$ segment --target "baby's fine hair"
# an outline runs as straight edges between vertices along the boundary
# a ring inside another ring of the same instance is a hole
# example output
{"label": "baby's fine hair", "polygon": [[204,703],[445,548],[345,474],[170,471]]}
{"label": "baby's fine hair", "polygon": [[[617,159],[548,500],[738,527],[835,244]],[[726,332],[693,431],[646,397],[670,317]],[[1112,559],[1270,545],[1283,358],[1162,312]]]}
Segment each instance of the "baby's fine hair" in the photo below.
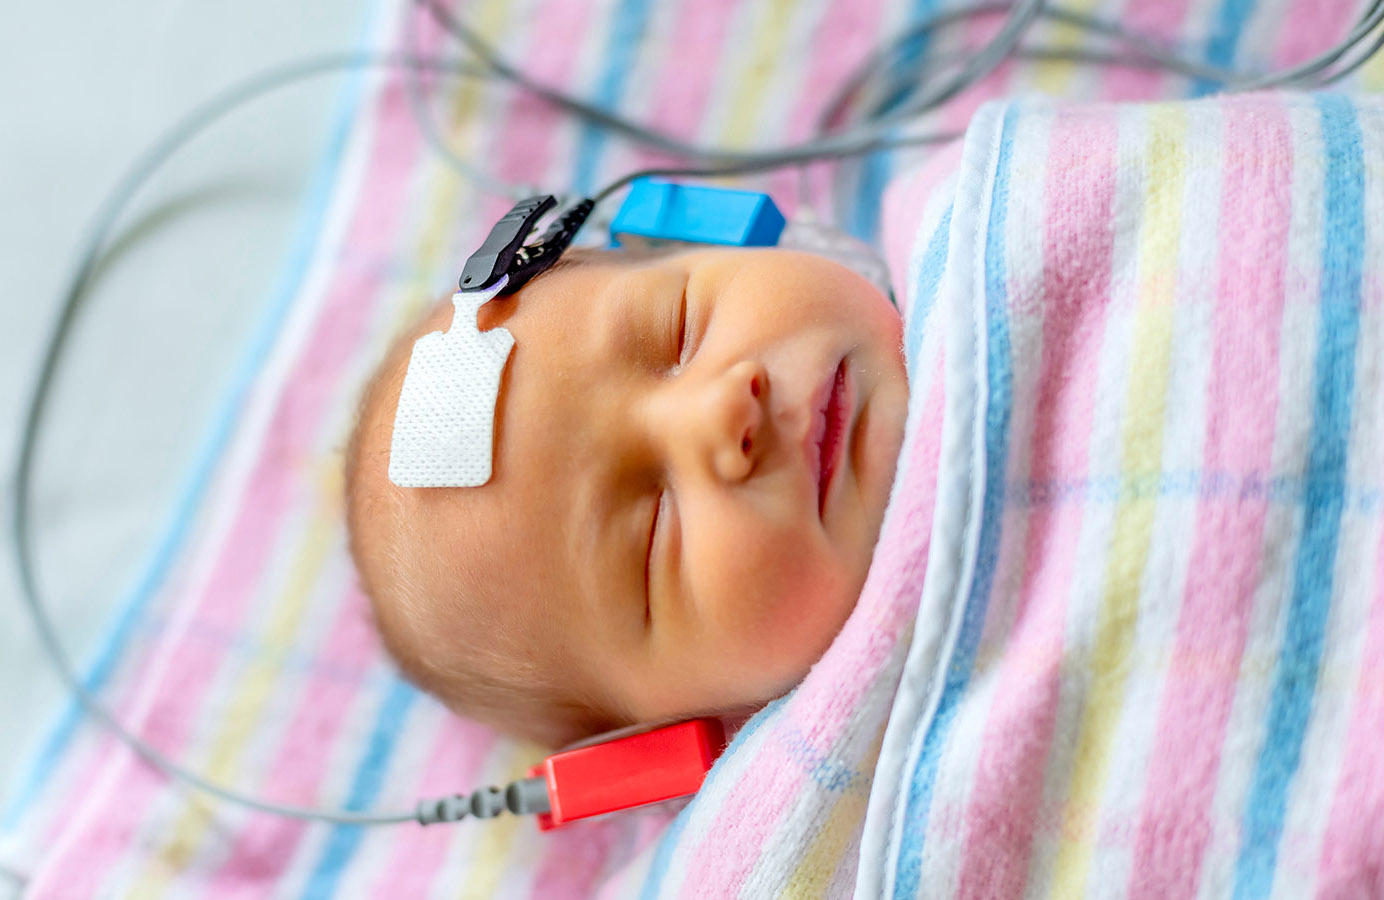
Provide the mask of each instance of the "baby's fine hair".
{"label": "baby's fine hair", "polygon": [[[506,733],[555,747],[625,723],[597,709],[590,699],[571,696],[569,685],[552,683],[514,642],[484,618],[482,597],[493,596],[497,586],[485,584],[485,560],[468,557],[470,563],[439,573],[437,555],[427,553],[427,541],[405,510],[400,492],[386,481],[393,410],[412,345],[423,330],[415,325],[395,342],[364,390],[345,451],[344,482],[348,544],[362,591],[369,601],[372,621],[389,656],[406,679],[441,701],[457,714],[486,723]],[[464,622],[464,627],[443,630],[434,626],[445,621]]]}

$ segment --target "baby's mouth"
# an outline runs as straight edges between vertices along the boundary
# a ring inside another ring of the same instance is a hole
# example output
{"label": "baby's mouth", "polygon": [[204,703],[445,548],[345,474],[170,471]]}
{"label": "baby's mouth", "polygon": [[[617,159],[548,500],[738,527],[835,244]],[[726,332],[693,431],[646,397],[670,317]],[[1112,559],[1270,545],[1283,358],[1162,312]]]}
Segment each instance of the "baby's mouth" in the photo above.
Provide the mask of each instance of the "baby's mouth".
{"label": "baby's mouth", "polygon": [[847,401],[848,387],[846,361],[843,357],[835,369],[832,379],[826,387],[824,399],[817,411],[814,433],[817,471],[819,517],[824,516],[827,496],[832,479],[840,465],[848,417]]}

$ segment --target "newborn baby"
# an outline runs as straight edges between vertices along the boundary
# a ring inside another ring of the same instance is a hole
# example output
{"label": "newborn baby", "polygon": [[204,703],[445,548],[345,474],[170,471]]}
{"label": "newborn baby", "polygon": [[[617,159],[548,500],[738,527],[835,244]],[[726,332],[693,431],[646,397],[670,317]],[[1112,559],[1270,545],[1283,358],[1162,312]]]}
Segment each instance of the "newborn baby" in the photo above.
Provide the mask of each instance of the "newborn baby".
{"label": "newborn baby", "polygon": [[828,647],[858,600],[881,524],[903,435],[907,396],[899,314],[878,290],[852,271],[817,256],[784,250],[701,249],[675,254],[575,251],[513,296],[493,299],[480,308],[478,328],[505,327],[516,341],[502,377],[496,411],[492,478],[477,488],[400,488],[387,477],[394,415],[415,339],[451,327],[453,305],[441,303],[395,345],[365,392],[346,464],[351,550],[385,645],[407,677],[462,714],[552,746],[625,724],[752,711],[796,684]]}

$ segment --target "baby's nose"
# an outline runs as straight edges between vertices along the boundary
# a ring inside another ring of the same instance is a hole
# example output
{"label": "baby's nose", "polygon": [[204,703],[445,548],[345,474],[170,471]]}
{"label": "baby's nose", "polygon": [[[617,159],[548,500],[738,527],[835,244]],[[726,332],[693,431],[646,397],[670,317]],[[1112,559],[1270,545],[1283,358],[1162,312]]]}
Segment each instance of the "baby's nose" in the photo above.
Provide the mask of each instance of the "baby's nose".
{"label": "baby's nose", "polygon": [[749,477],[762,453],[766,435],[764,426],[769,385],[767,372],[761,364],[753,361],[742,361],[732,365],[704,386],[702,414],[694,417],[693,428],[700,432],[699,437],[714,473],[724,481],[737,482]]}

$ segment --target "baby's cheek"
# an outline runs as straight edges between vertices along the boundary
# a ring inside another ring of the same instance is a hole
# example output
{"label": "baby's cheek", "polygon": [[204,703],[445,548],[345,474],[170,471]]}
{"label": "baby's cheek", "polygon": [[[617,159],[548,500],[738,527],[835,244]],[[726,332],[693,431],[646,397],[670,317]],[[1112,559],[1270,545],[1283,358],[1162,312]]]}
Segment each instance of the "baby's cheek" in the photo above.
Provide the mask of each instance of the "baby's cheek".
{"label": "baby's cheek", "polygon": [[808,541],[780,535],[774,539],[744,541],[736,554],[737,565],[727,567],[725,580],[718,591],[720,607],[718,616],[728,642],[745,664],[763,669],[765,674],[797,680],[824,652],[848,616],[854,602],[846,577],[823,550]]}

